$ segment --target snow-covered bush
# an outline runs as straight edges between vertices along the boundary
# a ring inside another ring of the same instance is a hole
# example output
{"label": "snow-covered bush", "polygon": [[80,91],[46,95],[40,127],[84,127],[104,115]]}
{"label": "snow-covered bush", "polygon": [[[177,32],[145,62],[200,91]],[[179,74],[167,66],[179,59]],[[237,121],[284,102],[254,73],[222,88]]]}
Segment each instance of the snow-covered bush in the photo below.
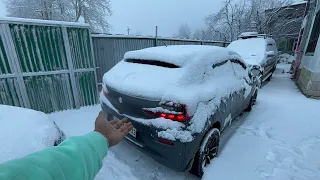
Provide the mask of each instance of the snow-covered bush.
{"label": "snow-covered bush", "polygon": [[295,59],[295,58],[296,57],[289,54],[285,53],[280,55],[279,55],[278,59],[278,63],[292,64]]}

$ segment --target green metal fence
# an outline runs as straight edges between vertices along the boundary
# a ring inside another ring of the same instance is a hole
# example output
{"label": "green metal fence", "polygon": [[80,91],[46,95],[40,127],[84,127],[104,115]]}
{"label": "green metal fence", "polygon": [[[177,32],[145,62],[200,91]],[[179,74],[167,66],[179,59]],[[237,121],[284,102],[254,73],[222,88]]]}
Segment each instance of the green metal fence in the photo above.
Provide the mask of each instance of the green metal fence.
{"label": "green metal fence", "polygon": [[92,52],[91,37],[88,25],[75,23],[65,23],[50,21],[34,21],[19,19],[11,19],[6,21],[0,20],[0,104],[18,106],[42,111],[48,113],[63,110],[75,108],[82,106],[92,105],[97,103],[97,87],[95,65]]}

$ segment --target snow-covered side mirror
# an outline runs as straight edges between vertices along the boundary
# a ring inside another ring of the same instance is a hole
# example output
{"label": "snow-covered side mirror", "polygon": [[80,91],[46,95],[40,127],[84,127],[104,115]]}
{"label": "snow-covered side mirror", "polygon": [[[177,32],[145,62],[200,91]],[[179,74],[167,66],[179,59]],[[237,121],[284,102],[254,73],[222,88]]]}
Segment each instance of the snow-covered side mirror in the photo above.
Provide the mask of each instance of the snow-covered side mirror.
{"label": "snow-covered side mirror", "polygon": [[249,71],[250,78],[251,77],[253,76],[258,77],[262,75],[262,73],[261,69],[259,65],[255,65],[251,66],[251,67]]}
{"label": "snow-covered side mirror", "polygon": [[267,57],[271,57],[275,56],[275,52],[273,51],[268,51],[267,53]]}

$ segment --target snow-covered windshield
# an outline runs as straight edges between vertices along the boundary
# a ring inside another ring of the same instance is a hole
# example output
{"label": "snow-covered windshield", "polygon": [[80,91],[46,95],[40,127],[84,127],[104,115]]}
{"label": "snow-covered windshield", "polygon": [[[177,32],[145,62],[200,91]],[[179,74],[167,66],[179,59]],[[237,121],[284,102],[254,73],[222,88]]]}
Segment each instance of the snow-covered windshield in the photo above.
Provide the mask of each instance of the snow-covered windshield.
{"label": "snow-covered windshield", "polygon": [[180,67],[174,64],[160,61],[155,60],[151,60],[135,59],[125,59],[125,62],[140,64],[144,64],[149,65],[158,66],[168,68],[180,68]]}
{"label": "snow-covered windshield", "polygon": [[265,59],[266,47],[266,42],[264,38],[251,38],[247,39],[242,39],[232,42],[227,48],[235,51],[249,64],[259,64]]}

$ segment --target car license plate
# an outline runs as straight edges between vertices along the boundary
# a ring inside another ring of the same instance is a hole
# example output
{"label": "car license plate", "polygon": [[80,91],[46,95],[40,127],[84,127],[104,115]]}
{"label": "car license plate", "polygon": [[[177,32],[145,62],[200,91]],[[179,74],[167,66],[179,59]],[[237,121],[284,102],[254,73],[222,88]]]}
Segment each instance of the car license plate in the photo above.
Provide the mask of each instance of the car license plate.
{"label": "car license plate", "polygon": [[128,133],[131,135],[136,138],[137,131],[133,126],[133,129]]}
{"label": "car license plate", "polygon": [[[129,132],[130,135],[136,138],[137,131],[136,128],[132,127],[134,128]],[[114,120],[120,120],[116,117],[114,117]],[[125,125],[124,123],[123,127]]]}

